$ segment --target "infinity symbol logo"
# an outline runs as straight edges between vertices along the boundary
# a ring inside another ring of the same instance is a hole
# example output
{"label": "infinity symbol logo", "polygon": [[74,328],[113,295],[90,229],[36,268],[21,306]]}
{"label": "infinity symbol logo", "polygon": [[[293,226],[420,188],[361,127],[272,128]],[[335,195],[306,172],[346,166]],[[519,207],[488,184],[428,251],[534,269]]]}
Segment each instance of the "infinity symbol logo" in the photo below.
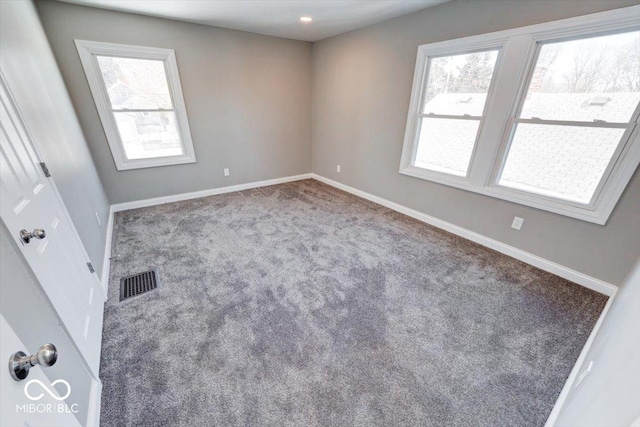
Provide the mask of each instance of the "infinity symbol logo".
{"label": "infinity symbol logo", "polygon": [[71,392],[71,388],[69,383],[63,379],[59,379],[51,383],[52,387],[59,383],[63,384],[68,388],[66,393],[63,397],[58,396],[55,389],[50,389],[42,382],[36,379],[32,379],[25,384],[24,391],[26,397],[31,400],[40,400],[44,395],[44,393],[40,393],[40,394],[36,396],[32,396],[29,392],[28,387],[33,383],[39,384],[42,389],[48,393],[53,399],[60,401],[65,399],[69,396]]}

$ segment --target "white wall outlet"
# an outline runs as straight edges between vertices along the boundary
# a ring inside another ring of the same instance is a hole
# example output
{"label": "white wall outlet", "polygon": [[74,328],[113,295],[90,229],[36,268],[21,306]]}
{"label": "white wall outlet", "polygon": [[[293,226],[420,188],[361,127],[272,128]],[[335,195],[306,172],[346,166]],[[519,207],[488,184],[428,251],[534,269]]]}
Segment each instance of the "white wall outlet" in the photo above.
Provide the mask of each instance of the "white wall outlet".
{"label": "white wall outlet", "polygon": [[594,363],[593,361],[590,361],[587,367],[581,372],[576,381],[576,383],[574,389],[576,389],[583,383],[587,376],[591,371]]}
{"label": "white wall outlet", "polygon": [[520,230],[523,224],[524,220],[523,218],[515,216],[511,226],[511,228],[518,230]]}
{"label": "white wall outlet", "polygon": [[341,171],[341,166],[339,165],[337,165],[337,172],[340,173]]}
{"label": "white wall outlet", "polygon": [[229,168],[224,168],[223,173],[224,171],[224,176],[229,176],[230,174]]}
{"label": "white wall outlet", "polygon": [[95,212],[95,216],[98,224],[100,227],[101,223],[101,219],[100,216],[98,212]]}

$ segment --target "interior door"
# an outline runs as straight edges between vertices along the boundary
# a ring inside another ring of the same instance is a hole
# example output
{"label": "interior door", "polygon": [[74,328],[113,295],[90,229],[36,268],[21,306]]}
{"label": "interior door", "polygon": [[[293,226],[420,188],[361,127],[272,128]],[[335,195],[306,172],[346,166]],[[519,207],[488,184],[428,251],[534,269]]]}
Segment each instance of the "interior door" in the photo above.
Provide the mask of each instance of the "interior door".
{"label": "interior door", "polygon": [[[30,369],[28,378],[20,382],[13,380],[10,376],[8,369],[0,369],[0,386],[2,422],[3,426],[37,426],[41,427],[50,426],[81,426],[73,413],[75,407],[66,403],[64,397],[67,393],[71,395],[70,387],[61,395],[52,383],[38,367]],[[24,345],[2,315],[0,315],[0,329],[1,345],[3,349],[13,348],[17,349],[25,349]]]}
{"label": "interior door", "polygon": [[[56,388],[51,386],[51,382],[37,366],[29,370],[29,375],[26,380],[18,382],[10,377],[8,369],[0,369],[0,394],[2,398],[2,424],[8,426],[67,426],[71,427],[81,425],[73,414],[75,407],[66,403]],[[2,340],[2,348],[24,349],[25,346],[2,315],[0,315],[0,336]],[[27,383],[34,380],[35,382]]]}
{"label": "interior door", "polygon": [[[75,236],[75,231],[56,195],[52,185],[40,166],[40,160],[27,128],[21,117],[0,72],[0,214],[11,235],[18,245],[79,351],[96,378],[98,374],[102,326],[103,302],[99,283],[89,269],[84,256],[84,252]],[[20,236],[21,231],[34,234],[28,241]],[[33,230],[45,230],[40,233]]]}

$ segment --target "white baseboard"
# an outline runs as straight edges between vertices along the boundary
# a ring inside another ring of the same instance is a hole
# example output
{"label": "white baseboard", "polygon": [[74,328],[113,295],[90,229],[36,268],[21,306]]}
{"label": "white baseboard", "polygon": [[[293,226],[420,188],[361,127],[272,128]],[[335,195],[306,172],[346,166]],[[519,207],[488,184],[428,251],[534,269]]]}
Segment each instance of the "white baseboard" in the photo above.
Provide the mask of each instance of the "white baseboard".
{"label": "white baseboard", "polygon": [[101,273],[101,282],[106,301],[109,281],[111,250],[114,221],[114,213],[118,212],[133,209],[192,199],[227,193],[291,182],[312,178],[312,173],[304,174],[248,183],[193,192],[177,194],[122,203],[114,204],[110,207],[105,245],[103,265]]}
{"label": "white baseboard", "polygon": [[564,385],[545,424],[545,427],[553,427],[555,424],[562,408],[571,392],[575,382],[585,363],[587,355],[606,316],[612,304],[617,293],[616,289],[610,296],[594,327],[589,336],[576,362],[573,367],[571,372]]}
{"label": "white baseboard", "polygon": [[[112,205],[110,210],[105,248],[105,256],[102,272],[102,285],[106,291],[108,286],[114,213],[120,211],[233,192],[290,182],[311,178],[399,212],[426,223],[477,243],[598,292],[610,297],[582,350],[579,357],[568,378],[544,427],[553,426],[586,358],[588,352],[617,292],[618,287],[522,250],[461,227],[388,200],[354,188],[316,174],[312,173],[200,191],[122,203]],[[88,421],[90,425],[99,425],[101,383],[95,383],[92,387],[92,405]]]}
{"label": "white baseboard", "polygon": [[101,402],[102,384],[99,379],[92,379],[90,391],[88,414],[85,426],[86,425],[89,427],[100,427]]}
{"label": "white baseboard", "polygon": [[311,174],[312,178],[324,183],[368,200],[409,216],[416,219],[477,243],[519,260],[593,290],[608,296],[613,295],[618,288],[611,284],[548,260],[488,237],[453,224],[385,199],[332,180],[316,174]]}
{"label": "white baseboard", "polygon": [[610,308],[618,289],[616,286],[545,259],[469,230],[409,208],[379,197],[340,183],[316,174],[312,174],[312,178],[337,188],[412,217],[416,219],[480,244],[554,274],[593,290],[609,296],[608,300],[596,324],[590,334],[546,422],[544,427],[553,427],[564,404],[585,362],[586,358],[601,325]]}
{"label": "white baseboard", "polygon": [[[612,303],[619,287],[514,247],[461,227],[388,200],[354,188],[316,174],[312,173],[200,191],[122,203],[111,205],[109,216],[105,249],[105,255],[102,272],[102,285],[106,292],[108,286],[114,213],[121,211],[239,191],[307,179],[311,178],[409,216],[426,223],[477,243],[598,292],[610,297],[582,350],[547,420],[545,427],[552,427],[569,394],[598,331]],[[92,407],[88,421],[94,420],[94,425],[99,425],[99,417],[100,391],[96,399],[93,395],[96,389],[101,389],[101,384],[94,384],[92,391]],[[97,409],[95,401],[97,398]]]}
{"label": "white baseboard", "polygon": [[193,199],[215,195],[240,191],[279,184],[302,180],[312,178],[312,173],[304,174],[279,178],[268,180],[235,185],[193,192],[172,195],[115,204],[111,206],[112,211],[116,212],[133,209]]}
{"label": "white baseboard", "polygon": [[108,286],[113,218],[115,212],[216,195],[313,178],[319,181],[386,207],[487,247],[583,286],[611,297],[618,288],[611,284],[509,245],[453,224],[385,199],[332,180],[316,174],[311,173],[268,180],[173,195],[115,204],[111,206],[106,240],[105,255],[102,272],[102,285],[106,292]]}

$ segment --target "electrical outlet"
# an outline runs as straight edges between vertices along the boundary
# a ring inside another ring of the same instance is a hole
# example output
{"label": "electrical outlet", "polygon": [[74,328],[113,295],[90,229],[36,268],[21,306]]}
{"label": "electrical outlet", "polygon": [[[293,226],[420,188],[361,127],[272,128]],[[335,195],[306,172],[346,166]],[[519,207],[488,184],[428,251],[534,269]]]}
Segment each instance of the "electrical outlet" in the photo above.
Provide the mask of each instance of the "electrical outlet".
{"label": "electrical outlet", "polygon": [[224,168],[223,173],[224,171],[224,176],[229,176],[230,174],[230,172],[228,168]]}
{"label": "electrical outlet", "polygon": [[339,165],[337,165],[337,172],[340,173],[341,171],[341,166]]}
{"label": "electrical outlet", "polygon": [[512,228],[516,230],[520,230],[523,224],[524,220],[523,218],[515,216],[513,221],[511,227]]}
{"label": "electrical outlet", "polygon": [[95,216],[98,224],[100,227],[101,223],[101,219],[100,216],[98,212],[95,212]]}

